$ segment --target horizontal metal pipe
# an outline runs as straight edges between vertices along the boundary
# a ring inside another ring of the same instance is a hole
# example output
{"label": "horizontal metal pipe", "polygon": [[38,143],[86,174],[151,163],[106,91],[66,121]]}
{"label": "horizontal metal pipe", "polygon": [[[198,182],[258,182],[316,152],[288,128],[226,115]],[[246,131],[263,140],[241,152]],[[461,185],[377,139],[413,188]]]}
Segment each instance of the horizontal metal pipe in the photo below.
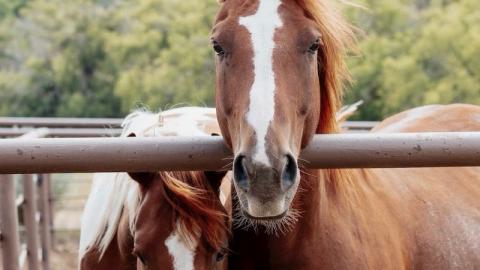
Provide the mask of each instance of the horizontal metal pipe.
{"label": "horizontal metal pipe", "polygon": [[[51,129],[41,128],[49,132],[44,136],[38,136],[32,135],[35,137],[42,137],[65,138],[80,138],[103,137],[114,137],[118,136],[122,133],[122,129],[117,129],[83,128],[49,128]],[[38,129],[32,128],[12,128],[0,128],[0,138],[9,138],[29,136],[29,134],[37,132]],[[357,133],[368,132],[371,127],[369,128],[361,126],[352,126],[350,127],[345,127],[345,132],[353,133]]]}
{"label": "horizontal metal pipe", "polygon": [[49,135],[49,131],[48,128],[37,128],[39,129],[34,129],[26,133],[25,133],[17,139],[27,139],[42,138],[46,137]]}
{"label": "horizontal metal pipe", "polygon": [[[96,172],[175,170],[217,170],[230,167],[232,159],[231,151],[225,146],[221,137],[164,137],[162,138],[87,138],[65,139],[40,139],[24,140],[8,139],[0,140],[0,174],[29,173]],[[460,132],[454,133],[352,134],[316,135],[310,144],[300,155],[306,166],[312,168],[374,168],[468,166],[480,166],[480,132]]]}
{"label": "horizontal metal pipe", "polygon": [[86,128],[84,127],[93,128],[120,127],[123,120],[122,118],[54,118],[32,117],[0,117],[0,126],[21,126],[44,127],[79,127]]}
{"label": "horizontal metal pipe", "polygon": [[342,123],[342,127],[348,129],[364,129],[369,130],[371,129],[380,123],[379,121],[347,121]]}
{"label": "horizontal metal pipe", "polygon": [[[41,127],[55,127],[60,128],[64,127],[81,128],[95,128],[116,127],[120,127],[120,126],[124,119],[122,118],[59,118],[37,117],[0,117],[0,126],[18,126]],[[347,126],[366,128],[370,128],[374,126],[380,122],[374,121],[347,121],[343,124]]]}
{"label": "horizontal metal pipe", "polygon": [[217,137],[196,137],[190,138],[172,137],[170,138],[61,138],[36,139],[28,140],[8,139],[0,140],[0,174],[21,173],[88,172],[139,171],[148,171],[160,169],[169,170],[204,169],[217,169],[229,163],[224,159],[231,156],[230,151],[225,147],[221,138]]}
{"label": "horizontal metal pipe", "polygon": [[415,167],[448,167],[471,166],[480,166],[480,132],[437,132],[433,133],[375,133],[324,135],[316,136],[312,142],[302,153],[302,158],[308,162],[307,167],[322,168],[392,168]]}
{"label": "horizontal metal pipe", "polygon": [[[51,137],[74,138],[87,137],[111,137],[120,135],[123,129],[97,128],[50,128],[48,129],[44,128],[40,130],[44,130],[47,131],[46,136]],[[0,128],[0,137],[15,137],[24,136],[30,133],[35,132],[40,129],[30,128]],[[39,137],[45,137],[44,135]]]}

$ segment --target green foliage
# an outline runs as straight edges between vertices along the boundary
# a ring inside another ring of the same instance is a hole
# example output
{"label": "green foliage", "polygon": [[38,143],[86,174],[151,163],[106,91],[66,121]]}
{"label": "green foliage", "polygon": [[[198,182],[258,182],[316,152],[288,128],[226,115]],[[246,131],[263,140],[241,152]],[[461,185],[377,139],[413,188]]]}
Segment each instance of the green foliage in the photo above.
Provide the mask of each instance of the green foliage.
{"label": "green foliage", "polygon": [[19,10],[25,5],[28,0],[0,0],[0,20],[7,18],[11,16],[15,16],[18,15]]}
{"label": "green foliage", "polygon": [[[3,49],[0,54],[0,115],[68,116],[122,116],[138,104],[156,109],[181,103],[213,105],[214,73],[213,58],[209,43],[209,33],[217,4],[215,0],[201,1],[161,0],[96,1],[39,0],[26,2],[18,12],[9,7],[10,13],[0,25],[0,44]],[[9,1],[1,4],[12,6]]]}
{"label": "green foliage", "polygon": [[134,2],[125,3],[124,12],[117,14],[113,19],[115,25],[122,26],[123,30],[115,29],[106,33],[107,46],[116,67],[120,69],[115,87],[115,93],[122,98],[122,110],[128,110],[137,103],[142,103],[154,108],[169,106],[182,103],[213,105],[214,73],[213,57],[211,51],[209,37],[212,21],[212,15],[217,7],[216,0],[200,1],[192,1],[172,0],[168,1],[148,0],[142,0]]}
{"label": "green foliage", "polygon": [[[101,23],[101,11],[94,3],[82,1],[72,1],[52,0],[50,1],[30,1],[22,9],[18,18],[10,24],[10,40],[6,47],[6,54],[5,58],[9,59],[0,72],[0,86],[9,102],[5,104],[2,99],[2,107],[10,107],[8,115],[67,116],[94,116],[98,115],[109,116],[119,115],[120,99],[113,95],[113,84],[115,80],[109,59],[105,50],[104,41],[102,37],[102,29],[97,26]],[[18,78],[12,87],[11,77]]]}
{"label": "green foliage", "polygon": [[371,10],[353,9],[349,10],[351,16],[360,27],[365,30],[365,34],[361,39],[359,44],[362,54],[351,59],[350,64],[355,81],[348,93],[347,102],[363,99],[366,103],[357,116],[360,119],[382,119],[387,115],[409,108],[425,104],[461,102],[480,104],[480,35],[479,29],[480,21],[480,11],[477,0],[445,1],[426,0],[378,1],[368,1],[362,3]]}
{"label": "green foliage", "polygon": [[[140,104],[155,110],[179,104],[214,105],[214,66],[209,37],[213,17],[218,7],[217,0],[192,1],[174,0],[0,0],[0,115],[39,116],[122,116]],[[346,12],[353,23],[364,32],[359,37],[360,55],[353,56],[348,61],[355,81],[347,92],[346,102],[365,101],[356,118],[369,120],[382,119],[387,115],[422,104],[460,102],[480,104],[480,11],[477,0],[356,0],[367,9],[346,8]]]}

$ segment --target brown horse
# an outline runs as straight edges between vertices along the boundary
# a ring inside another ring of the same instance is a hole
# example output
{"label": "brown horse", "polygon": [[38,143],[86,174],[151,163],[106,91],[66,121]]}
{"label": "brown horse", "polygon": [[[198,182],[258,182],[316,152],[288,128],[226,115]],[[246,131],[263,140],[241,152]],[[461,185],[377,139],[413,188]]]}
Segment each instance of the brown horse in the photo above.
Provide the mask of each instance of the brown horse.
{"label": "brown horse", "polygon": [[[182,270],[205,269],[221,269],[227,266],[223,264],[223,250],[227,244],[228,217],[219,199],[219,188],[223,175],[214,172],[191,171],[181,172],[135,173],[130,174],[122,173],[96,174],[94,178],[91,192],[85,208],[82,224],[80,247],[80,269],[167,269]],[[137,112],[127,117],[124,123],[123,136],[172,136],[197,135],[204,136],[217,132],[213,109],[182,108],[155,114],[144,112]]]}
{"label": "brown horse", "polygon": [[[217,72],[216,92],[217,116],[224,138],[235,154],[233,166],[234,178],[234,216],[239,227],[234,228],[230,246],[229,269],[480,269],[480,168],[463,168],[324,170],[301,170],[300,150],[307,145],[315,133],[338,133],[335,114],[340,102],[342,82],[347,76],[344,60],[347,50],[354,40],[352,31],[328,0],[224,0],[216,20],[212,35],[213,47],[217,54],[216,60]],[[410,111],[387,120],[375,131],[427,131],[480,130],[480,108],[474,106],[455,105],[427,107]]]}

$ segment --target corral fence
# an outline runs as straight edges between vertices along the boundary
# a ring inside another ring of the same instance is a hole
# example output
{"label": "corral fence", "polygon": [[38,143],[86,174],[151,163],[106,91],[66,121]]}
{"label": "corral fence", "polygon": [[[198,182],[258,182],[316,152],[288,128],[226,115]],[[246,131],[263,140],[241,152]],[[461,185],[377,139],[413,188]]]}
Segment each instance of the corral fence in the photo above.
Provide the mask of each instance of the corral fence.
{"label": "corral fence", "polygon": [[[228,169],[231,153],[220,137],[144,138],[112,138],[120,133],[121,119],[63,119],[23,118],[0,118],[0,137],[11,137],[0,141],[0,239],[2,254],[3,268],[9,270],[26,269],[28,264],[28,269],[49,269],[49,251],[52,241],[52,201],[49,179],[51,173],[144,171],[161,170],[211,170]],[[433,167],[456,166],[480,166],[480,132],[420,133],[392,134],[370,134],[364,133],[374,126],[377,122],[346,122],[343,129],[348,131],[342,134],[315,136],[312,142],[301,154],[302,160],[306,160],[306,166],[314,168],[366,168]],[[20,245],[18,234],[19,226],[17,209],[21,204],[26,233],[26,245]],[[22,173],[23,195],[16,197],[13,175]],[[43,126],[49,129],[38,129]]]}
{"label": "corral fence", "polygon": [[[0,241],[2,254],[0,261],[2,261],[3,269],[27,269],[32,270],[49,269],[49,254],[52,243],[53,226],[51,186],[50,175],[46,174],[22,174],[21,179],[23,189],[21,194],[17,196],[16,191],[14,175],[0,175]],[[47,129],[36,129],[21,136],[15,140],[22,141],[45,137],[49,134]],[[21,218],[25,233],[25,243],[21,244],[19,237],[19,212],[22,212]]]}
{"label": "corral fence", "polygon": [[[121,131],[121,124],[124,119],[114,118],[41,118],[18,117],[0,117],[0,138],[9,138],[21,136],[38,128],[49,128],[48,137],[64,137],[68,138],[77,137],[112,137],[120,135]],[[342,126],[345,131],[353,133],[357,133],[366,132],[379,123],[375,121],[345,121]]]}

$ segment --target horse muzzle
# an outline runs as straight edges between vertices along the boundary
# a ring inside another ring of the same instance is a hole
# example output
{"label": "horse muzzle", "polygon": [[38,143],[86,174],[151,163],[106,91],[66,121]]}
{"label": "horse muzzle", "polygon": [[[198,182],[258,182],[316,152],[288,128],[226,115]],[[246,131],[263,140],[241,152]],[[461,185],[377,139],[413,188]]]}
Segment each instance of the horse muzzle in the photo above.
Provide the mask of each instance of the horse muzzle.
{"label": "horse muzzle", "polygon": [[233,164],[234,178],[234,183],[240,204],[247,217],[254,219],[279,219],[286,213],[290,206],[298,186],[299,180],[298,166],[295,158],[290,154],[286,154],[275,162],[271,167],[254,161],[249,157],[240,153],[235,159]]}

